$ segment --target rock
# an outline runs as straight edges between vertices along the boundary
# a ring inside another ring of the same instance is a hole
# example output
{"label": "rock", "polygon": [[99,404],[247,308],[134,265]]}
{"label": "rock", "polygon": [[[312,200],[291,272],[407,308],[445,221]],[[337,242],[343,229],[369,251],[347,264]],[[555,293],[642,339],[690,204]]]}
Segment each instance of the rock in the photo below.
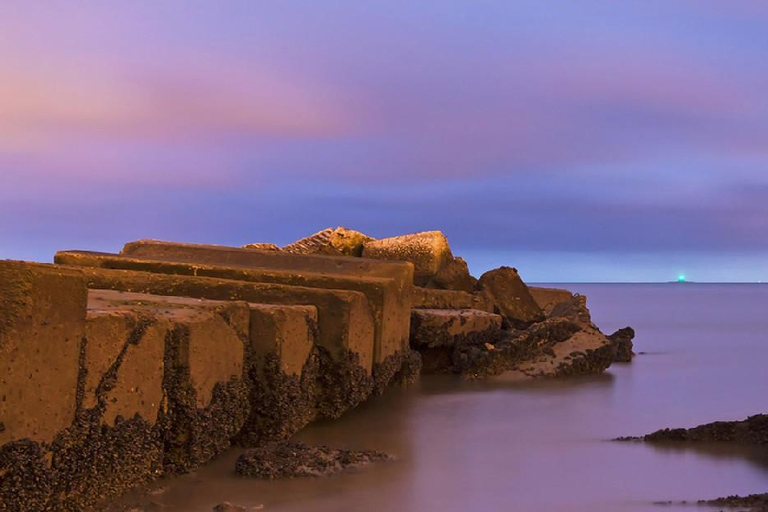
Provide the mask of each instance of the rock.
{"label": "rock", "polygon": [[668,442],[729,442],[750,445],[768,445],[768,414],[759,414],[742,421],[722,421],[701,425],[690,429],[680,428],[666,428],[641,437],[623,437],[616,440],[625,441]]}
{"label": "rock", "polygon": [[573,295],[570,299],[556,304],[551,310],[548,316],[550,318],[566,318],[575,322],[584,327],[593,326],[591,319],[591,315],[587,307],[587,297],[582,295]]}
{"label": "rock", "polygon": [[274,244],[270,243],[253,243],[251,244],[247,244],[242,246],[242,248],[247,249],[259,250],[268,251],[281,251],[280,247]]}
{"label": "rock", "polygon": [[499,315],[471,309],[454,310],[438,309],[414,309],[412,313],[411,328],[411,346],[422,354],[424,373],[452,372],[461,373],[460,362],[462,353],[476,349],[489,351],[501,337],[501,319]]}
{"label": "rock", "polygon": [[487,296],[479,293],[469,293],[452,290],[442,290],[419,287],[414,287],[412,294],[412,307],[419,309],[474,309],[483,311],[493,313],[494,309],[493,305]]}
{"label": "rock", "polygon": [[324,446],[312,447],[302,443],[290,443],[285,442],[267,444],[245,452],[237,460],[235,469],[238,475],[270,480],[281,478],[310,477],[316,477],[327,476],[347,470],[361,467],[375,462],[392,460],[391,456],[381,452],[368,450],[362,451],[335,449]]}
{"label": "rock", "polygon": [[427,284],[427,288],[432,288],[461,291],[470,293],[474,291],[475,283],[469,272],[467,262],[459,257],[454,257],[446,262],[432,279]]}
{"label": "rock", "polygon": [[441,231],[429,231],[365,242],[363,246],[363,257],[368,258],[389,260],[406,261],[413,263],[415,268],[414,283],[419,286],[425,285],[434,278],[445,264],[453,258],[446,238]]}
{"label": "rock", "polygon": [[487,272],[481,276],[478,285],[481,292],[486,295],[494,305],[495,309],[503,318],[505,328],[519,328],[524,329],[536,322],[544,321],[544,315],[515,268],[504,266]]}
{"label": "rock", "polygon": [[297,254],[320,254],[342,256],[353,256],[360,257],[363,251],[363,243],[375,240],[374,239],[360,232],[341,227],[335,228],[328,228],[283,247],[284,251]]}
{"label": "rock", "polygon": [[529,291],[538,305],[546,316],[550,316],[553,309],[558,305],[564,302],[569,302],[572,298],[574,294],[568,290],[555,288],[529,287]]}
{"label": "rock", "polygon": [[752,512],[764,512],[768,511],[768,493],[762,494],[754,494],[746,496],[736,496],[736,495],[709,500],[701,500],[697,503],[701,505],[732,508],[743,510],[749,510]]}
{"label": "rock", "polygon": [[614,362],[622,362],[626,363],[631,362],[634,355],[633,348],[633,340],[635,336],[635,331],[630,327],[625,327],[608,336],[612,343],[615,351]]}

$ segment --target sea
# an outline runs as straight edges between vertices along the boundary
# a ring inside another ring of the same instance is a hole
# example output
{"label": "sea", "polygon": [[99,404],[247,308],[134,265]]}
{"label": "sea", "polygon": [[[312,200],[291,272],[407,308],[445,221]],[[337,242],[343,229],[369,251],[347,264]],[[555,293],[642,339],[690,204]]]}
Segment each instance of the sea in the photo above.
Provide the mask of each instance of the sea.
{"label": "sea", "polygon": [[347,448],[382,450],[397,459],[332,477],[265,482],[238,478],[233,467],[240,450],[233,450],[193,474],[159,482],[144,504],[166,512],[210,512],[215,505],[224,501],[274,512],[458,512],[479,511],[564,512],[667,511],[710,510],[695,502],[727,495],[768,492],[768,450],[726,445],[661,445],[611,441],[618,436],[638,436],[666,427],[689,427],[718,420],[737,420],[768,411],[768,284],[551,284],[586,295],[595,322],[606,333],[631,325],[636,331],[634,362],[614,365],[603,375],[513,384],[463,381],[449,376],[425,376],[413,388],[392,390],[335,421],[312,424],[296,437],[303,442]]}

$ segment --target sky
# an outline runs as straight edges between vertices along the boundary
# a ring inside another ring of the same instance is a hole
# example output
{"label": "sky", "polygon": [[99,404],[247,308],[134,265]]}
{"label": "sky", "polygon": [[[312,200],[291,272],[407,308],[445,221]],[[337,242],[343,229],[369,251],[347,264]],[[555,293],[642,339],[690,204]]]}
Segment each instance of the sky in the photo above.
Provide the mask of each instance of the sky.
{"label": "sky", "polygon": [[126,241],[143,238],[234,245],[256,242],[288,243],[325,227],[342,225],[381,237],[439,228],[449,237],[454,254],[465,257],[475,275],[499,265],[516,266],[530,282],[675,280],[680,272],[697,281],[768,281],[768,3],[763,0],[541,0],[303,1],[28,2],[0,1],[0,258],[51,261],[56,249],[119,250]]}

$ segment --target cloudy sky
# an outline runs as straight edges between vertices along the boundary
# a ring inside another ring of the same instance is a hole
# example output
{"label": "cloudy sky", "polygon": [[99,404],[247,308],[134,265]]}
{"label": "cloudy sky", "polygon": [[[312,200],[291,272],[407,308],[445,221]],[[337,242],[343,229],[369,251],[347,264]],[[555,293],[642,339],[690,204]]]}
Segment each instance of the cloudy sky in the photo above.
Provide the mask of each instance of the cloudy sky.
{"label": "cloudy sky", "polygon": [[285,243],[327,226],[346,225],[378,237],[441,228],[450,238],[455,253],[465,256],[475,273],[502,264],[517,266],[529,281],[664,281],[683,273],[696,280],[768,281],[768,3],[763,0],[614,0],[385,1],[175,2],[0,2],[0,257],[50,261],[55,250],[75,248],[115,251],[127,240],[142,238],[232,244],[265,241]]}

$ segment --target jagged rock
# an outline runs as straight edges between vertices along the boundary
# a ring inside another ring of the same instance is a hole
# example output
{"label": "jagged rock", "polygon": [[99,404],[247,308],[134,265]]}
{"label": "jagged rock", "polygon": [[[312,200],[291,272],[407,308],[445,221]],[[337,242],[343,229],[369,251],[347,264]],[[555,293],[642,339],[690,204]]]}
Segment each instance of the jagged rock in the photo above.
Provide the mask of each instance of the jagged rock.
{"label": "jagged rock", "polygon": [[615,351],[614,362],[631,362],[634,355],[633,348],[633,340],[635,336],[635,331],[630,327],[625,327],[608,336],[612,343]]}
{"label": "jagged rock", "polygon": [[335,228],[327,228],[314,234],[283,247],[284,251],[296,254],[317,254],[351,256],[361,256],[363,249],[363,244],[375,239],[360,232],[341,227]]}
{"label": "jagged rock", "polygon": [[495,310],[502,316],[505,328],[528,328],[532,323],[544,321],[544,315],[515,268],[503,266],[487,272],[481,276],[478,285],[480,291],[487,296],[494,305]]}
{"label": "jagged rock", "polygon": [[427,283],[427,287],[431,288],[462,291],[470,293],[474,291],[475,283],[469,272],[468,266],[465,260],[460,257],[454,257],[446,262],[432,279]]}
{"label": "jagged rock", "polygon": [[242,248],[247,249],[261,250],[268,251],[281,251],[280,247],[275,244],[271,243],[253,243],[251,244],[247,244],[242,246]]}
{"label": "jagged rock", "polygon": [[444,265],[453,258],[447,238],[439,231],[429,231],[365,242],[363,248],[363,257],[377,259],[407,261],[413,263],[415,268],[414,283],[419,286],[424,286],[435,277]]}
{"label": "jagged rock", "polygon": [[285,443],[265,444],[255,449],[249,450],[242,454],[237,460],[235,469],[238,475],[270,480],[281,478],[310,477],[316,477],[327,476],[347,470],[367,465],[374,462],[392,460],[391,456],[381,452],[369,450],[357,451],[330,448],[326,446],[312,447],[302,443]]}

